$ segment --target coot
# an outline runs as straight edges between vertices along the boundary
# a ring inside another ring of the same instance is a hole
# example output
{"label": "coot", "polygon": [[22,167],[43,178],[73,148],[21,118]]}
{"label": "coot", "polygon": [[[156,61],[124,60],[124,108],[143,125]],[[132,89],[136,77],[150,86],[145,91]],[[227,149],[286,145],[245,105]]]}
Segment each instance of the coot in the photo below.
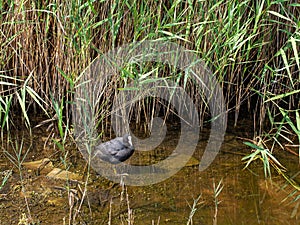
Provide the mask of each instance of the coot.
{"label": "coot", "polygon": [[122,162],[126,160],[130,157],[131,157],[134,151],[134,146],[132,145],[131,136],[128,134],[126,134],[122,137],[118,137],[114,139],[96,146],[95,147],[95,157],[98,157],[103,160],[112,164],[117,164]]}

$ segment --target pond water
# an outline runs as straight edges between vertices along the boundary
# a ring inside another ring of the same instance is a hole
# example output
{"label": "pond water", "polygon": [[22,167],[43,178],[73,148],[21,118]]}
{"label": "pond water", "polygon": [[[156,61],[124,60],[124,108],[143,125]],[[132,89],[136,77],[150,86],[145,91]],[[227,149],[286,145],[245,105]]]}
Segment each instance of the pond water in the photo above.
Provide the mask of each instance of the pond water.
{"label": "pond water", "polygon": [[[255,162],[247,169],[242,170],[245,164],[240,159],[245,155],[250,153],[251,149],[245,146],[239,137],[251,137],[251,133],[244,127],[230,128],[219,153],[211,165],[205,171],[199,172],[198,165],[207,142],[209,130],[205,128],[200,135],[200,140],[192,158],[179,172],[160,183],[138,187],[118,184],[96,174],[92,169],[87,177],[88,166],[76,148],[74,144],[67,145],[68,154],[65,163],[61,158],[64,154],[50,140],[44,128],[34,130],[33,139],[24,134],[23,157],[31,139],[32,144],[24,161],[33,162],[47,158],[47,166],[43,165],[26,164],[19,170],[8,159],[8,155],[2,151],[0,155],[0,186],[0,224],[70,224],[93,224],[189,224],[215,224],[224,225],[231,224],[235,225],[248,224],[299,224],[299,201],[293,202],[295,196],[289,196],[293,190],[289,185],[285,185],[284,179],[273,171],[272,181],[264,179],[261,162]],[[142,152],[136,151],[128,163],[135,165],[149,164],[160,161],[170,155],[176,146],[178,134],[176,128],[167,132],[167,136],[161,145],[149,152]],[[289,175],[296,174],[298,170],[297,157],[291,156],[286,152],[279,152],[278,158],[288,164]],[[78,175],[68,181],[59,177],[52,177],[47,174],[54,168],[68,169],[72,175]],[[15,150],[2,142],[2,149],[13,155]],[[222,188],[218,195],[214,193],[214,185],[216,190],[219,183]],[[21,138],[23,134],[21,131],[13,133]],[[20,180],[20,170],[22,176],[22,183]],[[6,176],[7,181],[3,182]],[[85,196],[84,201],[81,196]]]}

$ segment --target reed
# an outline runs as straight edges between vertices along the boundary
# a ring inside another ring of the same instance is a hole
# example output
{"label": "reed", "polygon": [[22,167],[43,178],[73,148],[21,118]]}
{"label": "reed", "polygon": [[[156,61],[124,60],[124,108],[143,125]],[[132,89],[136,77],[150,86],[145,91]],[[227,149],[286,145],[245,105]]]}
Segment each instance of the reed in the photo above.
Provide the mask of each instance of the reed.
{"label": "reed", "polygon": [[[29,125],[28,108],[34,108],[36,112],[44,110],[53,115],[55,109],[50,94],[59,101],[64,97],[67,116],[71,113],[69,102],[72,102],[72,93],[76,79],[83,70],[98,55],[126,43],[144,40],[170,40],[180,44],[200,55],[214,72],[224,90],[228,110],[233,112],[237,124],[241,108],[247,107],[253,115],[257,132],[263,132],[266,112],[274,116],[278,111],[276,104],[282,100],[278,97],[274,103],[267,100],[290,92],[285,110],[296,109],[299,84],[299,20],[299,5],[290,1],[234,1],[188,2],[162,2],[137,0],[130,1],[86,2],[54,3],[44,2],[32,3],[21,1],[1,2],[1,77],[1,102],[5,108],[5,97],[12,96],[12,107],[20,106],[26,122]],[[193,97],[195,93],[195,86],[191,83],[185,87]],[[175,73],[176,80],[181,84],[186,83],[181,73]],[[130,70],[121,77],[131,79],[134,71]],[[150,70],[142,68],[136,76],[142,76]],[[170,70],[160,69],[160,76],[165,76]],[[151,106],[148,105],[144,110],[148,117]],[[115,87],[110,89],[112,98],[116,91]],[[159,65],[152,65],[152,69],[164,68]],[[202,101],[198,101],[199,108],[203,109]],[[146,102],[137,106],[143,108]],[[5,114],[6,110],[2,109],[0,114]],[[122,83],[122,79],[114,79],[118,82]],[[195,102],[201,96],[196,95]],[[157,108],[157,103],[151,107]]]}
{"label": "reed", "polygon": [[199,201],[202,196],[202,194],[200,194],[195,200],[194,198],[193,204],[191,207],[189,204],[190,209],[191,209],[187,223],[187,225],[192,225],[193,223],[193,217],[196,212],[198,208],[197,207],[205,202],[199,202]]}
{"label": "reed", "polygon": [[[31,142],[29,147],[26,146],[25,148],[24,143],[24,137],[22,137],[20,141],[18,137],[17,136],[15,140],[8,138],[9,140],[8,145],[5,149],[1,149],[10,161],[16,168],[18,170],[21,187],[20,186],[22,195],[23,194],[27,212],[27,217],[26,214],[22,215],[22,217],[26,217],[28,221],[32,221],[30,206],[28,199],[26,195],[26,184],[22,168],[23,163],[27,156],[29,152],[31,147]],[[10,175],[11,173],[13,171],[10,171]],[[6,176],[7,180],[8,176]],[[4,182],[5,178],[3,181]]]}

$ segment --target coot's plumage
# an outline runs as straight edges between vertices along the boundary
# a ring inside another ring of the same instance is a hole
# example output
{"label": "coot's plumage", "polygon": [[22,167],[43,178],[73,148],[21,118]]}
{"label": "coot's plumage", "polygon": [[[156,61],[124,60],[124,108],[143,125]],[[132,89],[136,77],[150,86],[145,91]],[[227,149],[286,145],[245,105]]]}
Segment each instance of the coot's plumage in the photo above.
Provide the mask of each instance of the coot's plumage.
{"label": "coot's plumage", "polygon": [[126,134],[122,137],[118,137],[114,139],[107,142],[101,144],[95,147],[95,157],[99,157],[101,159],[105,161],[113,164],[117,164],[122,162],[126,160],[132,155],[134,151],[134,146],[132,145],[131,136],[128,134]]}

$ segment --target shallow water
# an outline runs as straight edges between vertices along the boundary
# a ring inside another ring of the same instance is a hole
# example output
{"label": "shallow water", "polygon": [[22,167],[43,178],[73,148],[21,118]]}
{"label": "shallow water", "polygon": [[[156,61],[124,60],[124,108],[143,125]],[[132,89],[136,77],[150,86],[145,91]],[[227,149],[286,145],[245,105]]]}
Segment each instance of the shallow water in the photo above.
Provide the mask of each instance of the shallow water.
{"label": "shallow water", "polygon": [[[283,189],[284,180],[273,171],[273,182],[265,181],[261,163],[257,161],[252,164],[249,169],[243,170],[243,164],[240,159],[251,150],[244,145],[239,137],[244,137],[248,134],[238,128],[226,134],[221,150],[211,165],[205,171],[199,172],[197,163],[201,158],[208,139],[209,130],[205,129],[201,132],[199,143],[191,161],[177,173],[169,178],[159,183],[141,187],[127,186],[121,186],[102,177],[91,171],[87,186],[87,196],[80,206],[84,188],[84,183],[74,181],[69,184],[64,180],[45,177],[48,172],[45,168],[38,171],[34,169],[22,168],[23,183],[26,188],[22,190],[19,173],[15,166],[10,162],[5,154],[0,154],[1,182],[5,176],[4,171],[14,171],[0,191],[0,224],[17,224],[21,221],[23,212],[25,218],[29,218],[29,211],[33,221],[37,224],[63,224],[63,220],[68,224],[69,218],[74,217],[76,209],[81,209],[75,220],[80,224],[107,224],[109,220],[113,224],[128,224],[128,212],[132,213],[133,224],[187,224],[195,199],[200,196],[190,224],[213,224],[214,215],[217,219],[216,224],[222,225],[232,224],[236,225],[247,224],[299,224],[299,202],[292,202],[293,198],[288,196],[293,190],[289,185]],[[24,161],[33,161],[45,158],[49,158],[54,167],[65,168],[60,159],[62,152],[53,146],[52,142],[45,143],[48,134],[43,129],[34,131],[33,144]],[[148,152],[141,152],[137,150],[128,162],[133,165],[147,165],[155,163],[169,156],[176,146],[178,133],[175,129],[167,132],[164,142],[152,151]],[[87,173],[87,166],[81,155],[76,149],[74,145],[70,145],[67,160],[68,170],[85,178]],[[297,157],[292,157],[286,152],[280,152],[280,159],[289,163],[290,174],[295,174],[299,169],[297,165]],[[214,199],[214,187],[222,180],[223,188],[218,197]],[[24,152],[29,144],[28,139],[24,147]],[[29,210],[26,207],[25,198],[28,202]],[[13,152],[13,149],[5,148],[9,152]],[[158,175],[164,171],[156,170]],[[142,175],[140,179],[148,179]],[[73,191],[68,193],[67,188]]]}

